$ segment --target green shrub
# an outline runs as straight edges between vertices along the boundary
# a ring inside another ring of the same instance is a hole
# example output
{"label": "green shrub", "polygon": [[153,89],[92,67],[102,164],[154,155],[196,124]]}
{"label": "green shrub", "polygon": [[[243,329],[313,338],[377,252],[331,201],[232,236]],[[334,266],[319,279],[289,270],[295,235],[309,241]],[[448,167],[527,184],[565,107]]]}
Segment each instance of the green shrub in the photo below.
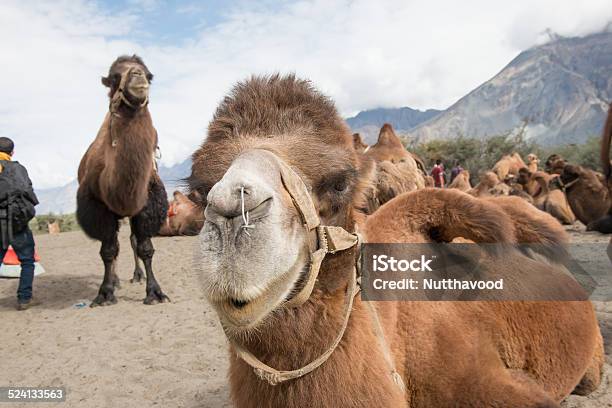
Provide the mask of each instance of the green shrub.
{"label": "green shrub", "polygon": [[525,161],[528,154],[534,153],[541,159],[540,167],[543,168],[546,160],[553,153],[559,154],[571,163],[579,164],[601,172],[601,167],[599,158],[600,142],[598,137],[590,138],[586,143],[549,147],[543,147],[532,141],[525,140],[522,128],[516,135],[506,134],[494,136],[487,139],[482,139],[460,136],[454,139],[434,140],[429,142],[416,144],[403,139],[404,144],[410,151],[419,155],[424,161],[428,169],[432,168],[437,158],[441,160],[448,171],[459,161],[462,167],[470,171],[472,184],[477,183],[480,172],[492,169],[496,162],[505,155],[518,152]]}
{"label": "green shrub", "polygon": [[76,214],[55,215],[53,213],[45,215],[37,215],[30,223],[30,227],[35,234],[44,234],[48,233],[48,225],[56,221],[59,221],[60,229],[61,232],[66,232],[73,231],[81,229],[80,228],[76,220]]}

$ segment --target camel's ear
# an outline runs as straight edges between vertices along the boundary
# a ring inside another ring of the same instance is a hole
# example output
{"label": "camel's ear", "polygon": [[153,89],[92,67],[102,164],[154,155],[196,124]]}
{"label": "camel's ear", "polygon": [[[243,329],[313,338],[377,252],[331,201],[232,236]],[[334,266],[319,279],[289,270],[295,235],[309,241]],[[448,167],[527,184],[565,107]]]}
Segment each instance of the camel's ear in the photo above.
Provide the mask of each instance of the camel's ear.
{"label": "camel's ear", "polygon": [[112,82],[109,77],[101,77],[101,83],[105,86],[109,88],[111,87],[112,83]]}

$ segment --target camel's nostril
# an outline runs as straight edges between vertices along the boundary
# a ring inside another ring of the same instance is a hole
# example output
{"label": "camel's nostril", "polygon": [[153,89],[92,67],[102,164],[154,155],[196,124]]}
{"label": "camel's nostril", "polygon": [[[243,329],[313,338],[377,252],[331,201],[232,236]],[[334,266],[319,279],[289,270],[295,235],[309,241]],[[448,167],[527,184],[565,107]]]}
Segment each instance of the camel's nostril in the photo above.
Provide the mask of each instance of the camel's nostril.
{"label": "camel's nostril", "polygon": [[234,307],[238,309],[242,309],[244,307],[248,304],[248,301],[244,301],[235,299],[231,299],[231,303]]}

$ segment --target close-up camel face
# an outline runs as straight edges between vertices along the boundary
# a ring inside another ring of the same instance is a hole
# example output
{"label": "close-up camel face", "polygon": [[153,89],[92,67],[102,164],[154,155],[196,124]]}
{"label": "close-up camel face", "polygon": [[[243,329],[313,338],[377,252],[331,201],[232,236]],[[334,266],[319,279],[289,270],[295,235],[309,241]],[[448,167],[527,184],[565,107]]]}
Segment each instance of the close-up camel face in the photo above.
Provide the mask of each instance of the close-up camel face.
{"label": "close-up camel face", "polygon": [[132,56],[122,56],[117,58],[111,66],[107,77],[102,77],[102,84],[110,89],[109,96],[112,100],[118,92],[122,92],[124,97],[127,99],[126,104],[135,109],[142,107],[147,103],[149,95],[149,89],[153,76],[140,57],[134,55]]}
{"label": "close-up camel face", "polygon": [[[313,205],[323,225],[336,225],[352,231],[351,207],[358,183],[358,161],[351,136],[331,102],[314,90],[308,82],[285,76],[268,78],[255,78],[238,85],[220,106],[210,126],[208,139],[195,154],[190,185],[205,197],[205,223],[201,233],[197,264],[206,295],[215,308],[229,335],[243,333],[258,326],[300,288],[301,280],[309,265],[312,241],[296,203],[298,194]],[[251,114],[260,115],[260,121],[254,121]]]}

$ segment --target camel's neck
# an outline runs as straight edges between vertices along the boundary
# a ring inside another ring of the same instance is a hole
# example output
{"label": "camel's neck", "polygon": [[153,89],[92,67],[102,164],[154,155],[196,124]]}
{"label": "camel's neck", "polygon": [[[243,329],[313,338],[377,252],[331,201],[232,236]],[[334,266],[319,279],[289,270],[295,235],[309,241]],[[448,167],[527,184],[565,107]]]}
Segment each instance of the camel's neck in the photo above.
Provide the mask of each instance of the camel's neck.
{"label": "camel's neck", "polygon": [[[264,401],[267,406],[283,406],[287,407],[304,406],[312,398],[319,398],[315,406],[346,406],[349,401],[370,401],[363,406],[399,406],[392,401],[398,397],[397,390],[390,380],[386,381],[388,372],[386,364],[377,347],[368,313],[357,298],[347,328],[340,344],[325,363],[306,376],[275,386],[271,385],[255,376],[253,369],[232,354],[230,375],[233,401],[240,407],[254,407]],[[331,345],[341,329],[345,315],[345,292],[350,274],[354,272],[354,252],[348,251],[326,260],[321,273],[321,281],[333,282],[327,278],[331,275],[340,276],[345,284],[330,293],[326,288],[316,288],[309,301],[297,308],[278,312],[257,334],[242,344],[266,364],[279,370],[294,370],[305,366],[321,356]],[[361,361],[366,355],[373,360]],[[376,382],[367,380],[376,377]]]}
{"label": "camel's neck", "polygon": [[139,212],[146,203],[150,178],[154,170],[153,158],[157,143],[157,135],[147,108],[145,107],[133,115],[121,114],[109,114],[107,119],[108,125],[108,136],[105,142],[105,168],[102,175],[101,188],[107,205],[115,212],[123,216],[130,216]]}

